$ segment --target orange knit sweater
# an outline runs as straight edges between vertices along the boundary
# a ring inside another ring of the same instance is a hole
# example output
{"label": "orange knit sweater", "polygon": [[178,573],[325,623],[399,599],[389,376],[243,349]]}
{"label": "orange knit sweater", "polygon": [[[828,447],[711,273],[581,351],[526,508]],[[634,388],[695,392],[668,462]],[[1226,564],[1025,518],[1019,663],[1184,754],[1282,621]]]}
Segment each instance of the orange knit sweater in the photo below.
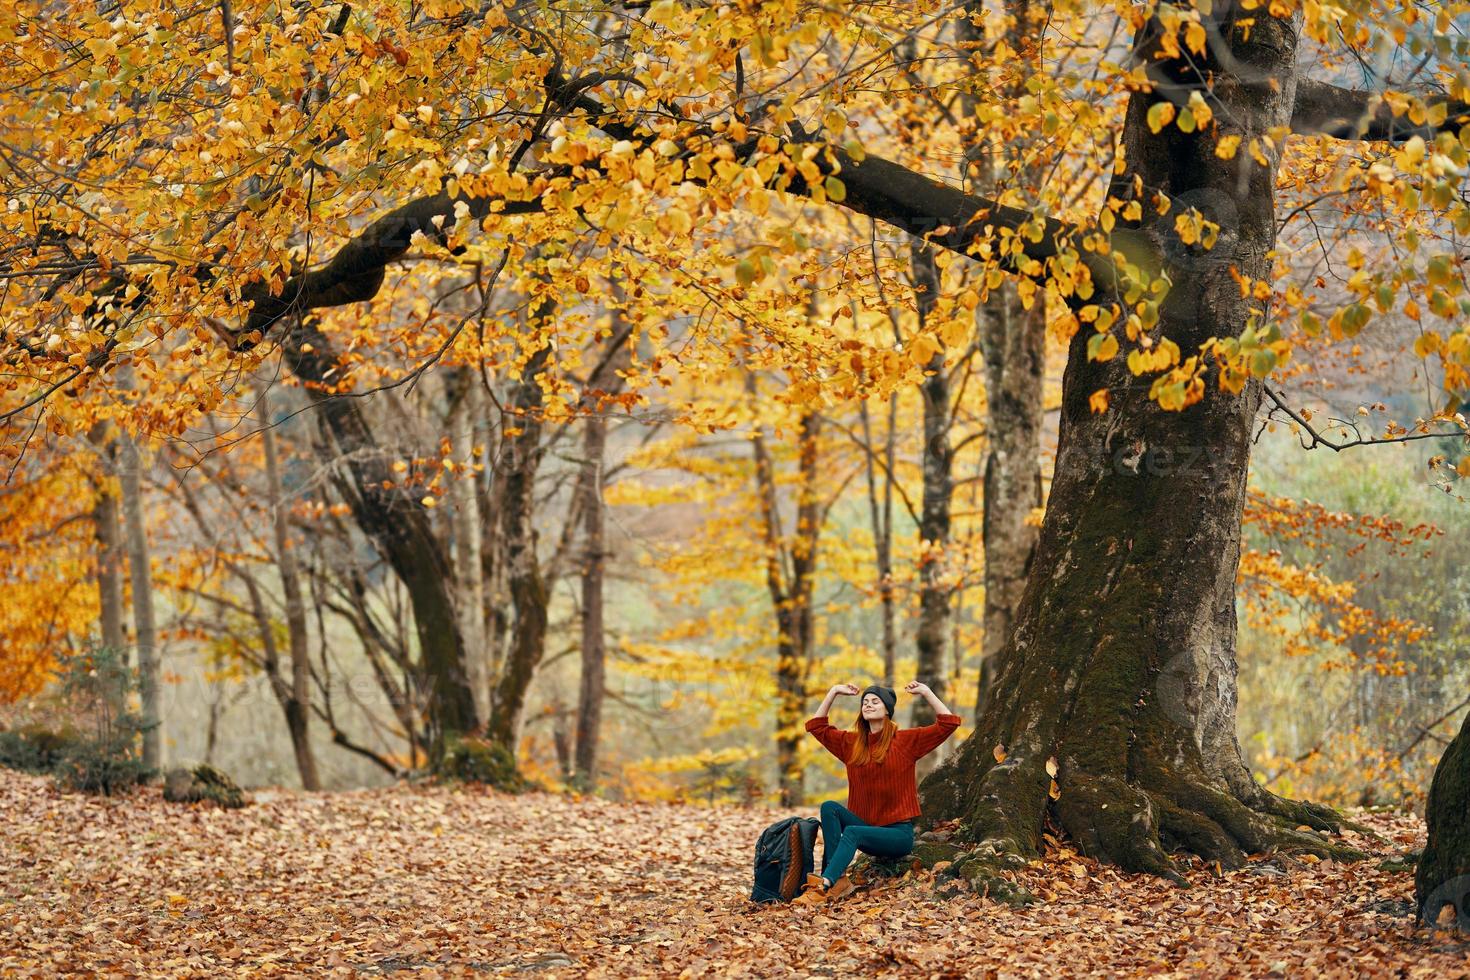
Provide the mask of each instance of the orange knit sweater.
{"label": "orange knit sweater", "polygon": [[[861,819],[874,826],[881,826],[917,818],[920,814],[914,762],[944,742],[961,723],[961,717],[953,714],[938,714],[933,725],[898,730],[882,763],[869,763],[859,766],[846,765],[849,786],[847,808]],[[832,727],[825,715],[811,718],[806,723],[806,730],[814,735],[825,748],[846,764],[857,732]]]}

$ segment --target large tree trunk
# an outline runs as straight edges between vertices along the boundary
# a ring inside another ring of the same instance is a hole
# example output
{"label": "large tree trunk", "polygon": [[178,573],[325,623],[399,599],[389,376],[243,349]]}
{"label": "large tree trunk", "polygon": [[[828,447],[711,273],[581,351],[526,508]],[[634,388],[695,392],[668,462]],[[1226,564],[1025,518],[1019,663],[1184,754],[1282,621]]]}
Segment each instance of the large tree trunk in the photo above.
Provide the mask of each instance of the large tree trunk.
{"label": "large tree trunk", "polygon": [[337,480],[357,523],[391,567],[408,592],[420,654],[418,675],[427,688],[430,763],[437,764],[442,757],[445,734],[471,732],[477,725],[475,702],[470,686],[458,620],[454,609],[449,561],[434,534],[416,496],[392,470],[388,454],[379,447],[356,397],[332,397],[328,377],[338,363],[329,341],[310,320],[303,320],[283,341],[284,358],[316,403],[323,432],[336,447],[338,459],[352,478]]}
{"label": "large tree trunk", "polygon": [[[931,360],[920,388],[923,401],[922,496],[919,532],[919,614],[916,631],[917,662],[916,679],[927,684],[941,700],[946,696],[944,657],[951,603],[951,588],[945,576],[951,521],[952,475],[950,380],[942,351]],[[911,257],[919,325],[922,330],[938,297],[939,275],[932,248],[915,243]],[[934,723],[935,715],[927,700],[917,698],[912,705],[910,725],[917,727]],[[916,762],[916,774],[921,778],[939,762],[941,755],[933,752]]]}
{"label": "large tree trunk", "polygon": [[303,789],[309,791],[321,790],[321,785],[309,735],[311,669],[306,612],[294,545],[290,539],[288,514],[283,499],[277,443],[269,405],[269,393],[263,390],[259,397],[258,411],[261,420],[267,487],[267,503],[272,515],[273,536],[284,599],[289,651],[291,656],[291,679],[289,688],[278,689],[277,695],[286,720]]}
{"label": "large tree trunk", "polygon": [[141,455],[136,443],[128,434],[120,432],[116,438],[118,447],[118,469],[135,630],[142,719],[148,727],[143,733],[143,765],[158,769],[161,765],[160,673],[153,605],[151,570],[145,512],[142,498]]}
{"label": "large tree trunk", "polygon": [[[1148,379],[1133,378],[1120,355],[1102,363],[1087,360],[1087,325],[1072,340],[1064,383],[1056,473],[1033,565],[1010,638],[1000,652],[991,706],[959,753],[929,776],[921,787],[926,820],[963,819],[963,839],[985,842],[985,852],[1035,853],[1049,796],[1048,759],[1058,763],[1056,817],[1084,852],[1129,868],[1177,877],[1164,847],[1177,846],[1234,868],[1247,853],[1282,845],[1323,852],[1331,849],[1320,836],[1291,829],[1301,823],[1330,828],[1331,812],[1274,798],[1252,782],[1235,738],[1235,579],[1251,431],[1263,387],[1252,379],[1237,396],[1220,389],[1214,369],[1206,376],[1203,401],[1183,411],[1164,411],[1148,399]],[[1260,167],[1244,152],[1228,162],[1215,156],[1216,139],[1233,132],[1249,140],[1289,121],[1296,85],[1297,20],[1257,15],[1248,42],[1217,6],[1228,59],[1213,51],[1200,70],[1212,73],[1219,132],[1150,131],[1145,115],[1162,94],[1133,94],[1123,132],[1128,170],[1113,190],[1122,196],[1140,179],[1149,239],[1173,281],[1154,334],[1168,336],[1188,358],[1208,337],[1238,335],[1251,313],[1235,275],[1268,278],[1275,231],[1273,188],[1277,158]],[[1213,251],[1191,252],[1178,245],[1173,218],[1191,205],[1223,226]],[[1150,21],[1137,41],[1140,58],[1153,65],[1158,24]],[[1105,387],[1113,400],[1105,414],[1091,411],[1088,396]],[[1154,191],[1169,195],[1175,206],[1158,220]],[[1203,83],[1175,66],[1174,84],[1197,88]]]}
{"label": "large tree trunk", "polygon": [[1435,771],[1426,806],[1428,839],[1418,865],[1415,883],[1415,896],[1421,919],[1432,925],[1437,922],[1444,907],[1451,904],[1456,912],[1456,924],[1460,930],[1470,932],[1470,715],[1466,716],[1459,733],[1446,750]]}

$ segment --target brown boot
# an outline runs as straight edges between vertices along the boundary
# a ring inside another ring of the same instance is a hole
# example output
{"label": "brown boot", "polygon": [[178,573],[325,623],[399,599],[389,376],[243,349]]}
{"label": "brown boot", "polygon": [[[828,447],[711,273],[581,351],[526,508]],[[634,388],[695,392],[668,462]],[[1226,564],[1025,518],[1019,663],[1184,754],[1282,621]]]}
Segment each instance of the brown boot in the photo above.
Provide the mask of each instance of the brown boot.
{"label": "brown boot", "polygon": [[855,886],[853,881],[844,873],[826,892],[826,899],[834,901],[843,898],[854,890]]}
{"label": "brown boot", "polygon": [[827,888],[825,880],[818,875],[810,874],[800,895],[791,900],[790,904],[810,907],[821,904],[827,900]]}

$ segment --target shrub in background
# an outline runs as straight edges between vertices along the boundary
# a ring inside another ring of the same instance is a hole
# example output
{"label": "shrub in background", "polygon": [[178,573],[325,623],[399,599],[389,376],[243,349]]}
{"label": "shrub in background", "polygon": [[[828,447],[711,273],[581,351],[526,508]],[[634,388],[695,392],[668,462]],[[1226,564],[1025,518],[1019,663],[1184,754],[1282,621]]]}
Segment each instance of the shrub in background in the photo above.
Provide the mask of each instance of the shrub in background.
{"label": "shrub in background", "polygon": [[74,737],[65,745],[51,767],[52,774],[63,786],[83,792],[108,796],[127,791],[154,778],[158,771],[142,764],[139,736],[150,727],[130,706],[131,696],[138,688],[137,673],[127,665],[125,653],[107,647],[93,646],[74,654],[57,654],[59,695],[73,710],[77,719]]}
{"label": "shrub in background", "polygon": [[505,746],[476,736],[448,733],[445,738],[445,749],[439,775],[466,782],[482,783],[507,792],[519,793],[534,787],[518,771],[514,757]]}

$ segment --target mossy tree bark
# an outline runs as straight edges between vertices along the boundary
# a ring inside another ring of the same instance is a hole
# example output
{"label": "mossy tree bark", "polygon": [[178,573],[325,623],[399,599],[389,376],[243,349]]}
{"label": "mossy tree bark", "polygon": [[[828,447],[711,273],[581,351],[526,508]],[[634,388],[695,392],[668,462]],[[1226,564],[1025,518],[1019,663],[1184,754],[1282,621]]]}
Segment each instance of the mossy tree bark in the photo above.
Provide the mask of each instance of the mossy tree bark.
{"label": "mossy tree bark", "polygon": [[1426,807],[1428,839],[1418,865],[1415,884],[1416,903],[1423,921],[1435,924],[1446,905],[1454,906],[1458,928],[1470,932],[1470,714],[1436,767]]}
{"label": "mossy tree bark", "polygon": [[[1035,558],[1010,637],[1000,652],[989,709],[959,753],[924,780],[921,789],[926,820],[961,818],[964,838],[997,853],[1034,854],[1050,799],[1049,758],[1059,765],[1054,816],[1086,853],[1128,868],[1180,879],[1166,850],[1179,847],[1228,867],[1239,867],[1248,853],[1283,847],[1329,853],[1330,843],[1297,827],[1335,828],[1331,811],[1276,798],[1252,781],[1235,738],[1235,581],[1252,424],[1262,395],[1261,382],[1250,379],[1237,395],[1222,389],[1213,368],[1206,374],[1203,400],[1184,411],[1165,411],[1148,398],[1150,378],[1134,378],[1120,357],[1090,362],[1086,325],[1072,340],[1065,374],[1056,472]],[[1296,84],[1297,19],[1257,16],[1247,39],[1228,6],[1217,6],[1210,50],[1192,72],[1155,58],[1160,26],[1151,20],[1136,38],[1135,52],[1150,68],[1156,90],[1132,95],[1122,138],[1127,166],[1111,193],[1140,201],[1152,254],[1128,255],[1131,262],[1167,271],[1171,283],[1152,336],[1170,338],[1187,358],[1207,338],[1239,335],[1255,313],[1235,277],[1268,278],[1276,228],[1273,192],[1277,157],[1260,166],[1245,151],[1228,161],[1215,155],[1218,138],[1233,134],[1249,141],[1290,120]],[[1210,79],[1218,130],[1185,133],[1172,126],[1155,135],[1146,121],[1150,106],[1169,97],[1185,102]],[[1191,206],[1222,227],[1212,250],[1181,247],[1173,229],[1176,215]],[[1111,407],[1096,414],[1088,400],[1100,388],[1110,391]],[[1160,193],[1174,205],[1157,217]]]}

